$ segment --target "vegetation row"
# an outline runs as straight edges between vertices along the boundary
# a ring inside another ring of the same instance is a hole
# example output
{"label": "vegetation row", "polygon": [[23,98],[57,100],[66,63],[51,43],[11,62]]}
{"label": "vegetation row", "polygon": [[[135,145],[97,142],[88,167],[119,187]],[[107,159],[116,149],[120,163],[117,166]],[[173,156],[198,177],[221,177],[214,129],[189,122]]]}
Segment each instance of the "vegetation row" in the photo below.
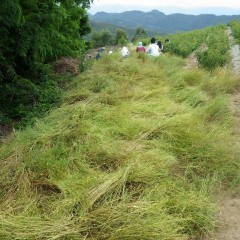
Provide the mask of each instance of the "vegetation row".
{"label": "vegetation row", "polygon": [[233,36],[235,39],[237,44],[240,44],[240,22],[236,20],[231,21],[228,25],[231,27],[233,35]]}

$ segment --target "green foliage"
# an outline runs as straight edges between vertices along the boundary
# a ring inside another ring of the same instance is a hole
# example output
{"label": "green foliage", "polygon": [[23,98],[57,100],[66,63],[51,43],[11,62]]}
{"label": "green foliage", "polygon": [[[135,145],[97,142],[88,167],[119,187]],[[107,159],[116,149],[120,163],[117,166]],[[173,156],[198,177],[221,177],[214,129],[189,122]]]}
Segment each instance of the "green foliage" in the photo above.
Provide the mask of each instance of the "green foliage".
{"label": "green foliage", "polygon": [[25,126],[32,123],[35,117],[40,117],[51,108],[59,104],[62,98],[63,91],[60,87],[60,81],[54,76],[52,72],[47,65],[45,65],[40,67],[43,74],[39,74],[40,78],[36,81],[16,76],[13,81],[2,85],[1,90],[2,94],[0,100],[0,109],[2,113],[5,117],[9,121],[13,120],[18,122],[16,126]]}
{"label": "green foliage", "polygon": [[132,40],[134,42],[141,38],[143,38],[147,36],[147,34],[144,28],[140,27],[136,29],[134,36]]}
{"label": "green foliage", "polygon": [[125,45],[126,44],[128,40],[127,39],[126,32],[124,30],[120,29],[119,29],[116,31],[115,42],[117,44]]}
{"label": "green foliage", "polygon": [[185,58],[199,47],[204,43],[210,30],[209,28],[205,28],[205,29],[193,31],[191,32],[179,33],[171,35],[166,36],[166,38],[170,39],[170,43],[166,43],[164,44],[164,39],[162,37],[162,42],[164,46],[164,52],[169,52],[181,56]]}
{"label": "green foliage", "polygon": [[[85,8],[89,6],[90,0],[68,0],[70,1],[61,0],[57,2],[53,0],[39,1],[41,0],[14,0],[12,1],[4,0],[0,2],[0,33],[1,37],[0,42],[0,100],[1,104],[0,109],[1,114],[10,118],[19,119],[27,115],[33,107],[34,110],[43,100],[39,100],[42,98],[41,92],[46,92],[46,86],[51,82],[51,86],[55,85],[57,89],[48,91],[49,97],[48,109],[55,99],[60,99],[57,93],[59,90],[53,79],[48,79],[50,72],[49,67],[45,65],[51,62],[62,56],[67,56],[78,57],[84,53],[85,49],[85,44],[81,37],[90,31],[87,21],[88,19]],[[38,111],[42,112],[41,107]]]}
{"label": "green foliage", "polygon": [[228,64],[230,59],[229,50],[230,49],[228,37],[225,33],[225,31],[226,27],[224,26],[219,25],[219,26],[212,28],[208,35],[208,36],[205,43],[207,47],[207,49],[202,51],[198,51],[196,55],[197,55],[197,59],[200,66],[208,70],[213,70],[217,68],[218,67],[222,67]]}
{"label": "green foliage", "polygon": [[91,27],[89,22],[89,18],[87,12],[83,12],[83,14],[81,16],[79,24],[80,28],[79,27],[79,32],[81,37],[85,36],[85,35],[90,33],[91,31]]}
{"label": "green foliage", "polygon": [[91,41],[93,45],[94,48],[106,46],[110,45],[112,42],[113,41],[111,33],[107,30],[103,30],[100,32],[96,32],[96,31],[91,34]]}
{"label": "green foliage", "polygon": [[225,34],[226,26],[222,25],[217,25],[219,26],[205,28],[201,30],[191,31],[193,32],[179,33],[175,34],[166,36],[166,38],[170,39],[170,43],[164,43],[164,38],[160,36],[160,38],[164,44],[164,52],[167,52],[181,56],[185,58],[190,54],[194,52],[196,53],[197,58],[199,66],[204,68],[208,70],[213,70],[219,67],[223,67],[229,63],[230,57],[228,52],[229,48],[229,44],[227,35]]}
{"label": "green foliage", "polygon": [[240,21],[238,20],[233,20],[227,24],[231,27],[233,36],[238,44],[240,44]]}
{"label": "green foliage", "polygon": [[[119,26],[117,26],[103,22],[96,22],[90,21],[90,25],[91,25],[92,32],[101,32],[101,31],[106,29],[110,32],[112,36],[115,36],[117,31],[119,28]],[[122,28],[126,33],[127,39],[133,39],[136,32],[136,30],[135,29],[127,28]],[[146,35],[150,37],[151,36],[157,34],[154,32],[150,31],[146,29]],[[91,36],[92,35],[87,35],[85,38],[85,39],[90,40]],[[115,42],[112,43],[115,44]]]}

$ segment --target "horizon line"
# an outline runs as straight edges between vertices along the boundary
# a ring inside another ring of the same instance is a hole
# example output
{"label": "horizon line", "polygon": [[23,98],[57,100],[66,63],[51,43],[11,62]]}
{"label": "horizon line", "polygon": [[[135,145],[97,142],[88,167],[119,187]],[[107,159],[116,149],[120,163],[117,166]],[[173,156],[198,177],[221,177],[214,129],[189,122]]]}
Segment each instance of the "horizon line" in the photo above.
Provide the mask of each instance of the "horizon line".
{"label": "horizon line", "polygon": [[[119,10],[111,9],[113,10],[107,9],[101,9],[98,11],[90,9],[87,9],[87,12],[93,15],[100,12],[111,13],[121,13],[133,11],[145,12],[146,13],[154,11],[157,11],[165,14],[166,15],[176,14],[195,15],[206,15],[204,14],[211,15],[221,16],[225,15],[227,16],[236,15],[240,15],[240,9],[227,8],[221,7],[211,7],[191,8],[192,9],[177,8],[163,7],[162,9],[152,8],[154,9],[141,10],[139,9]],[[222,12],[222,13],[220,12],[221,10]],[[224,10],[225,12],[225,13],[223,12]],[[211,12],[206,12],[209,11]]]}

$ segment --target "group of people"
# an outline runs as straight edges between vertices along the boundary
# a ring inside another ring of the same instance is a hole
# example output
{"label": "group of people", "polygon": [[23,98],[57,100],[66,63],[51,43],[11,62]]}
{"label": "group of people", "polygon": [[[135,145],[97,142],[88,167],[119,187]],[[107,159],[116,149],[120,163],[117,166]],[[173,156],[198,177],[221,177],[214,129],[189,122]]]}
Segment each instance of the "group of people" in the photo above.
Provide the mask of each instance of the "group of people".
{"label": "group of people", "polygon": [[[141,52],[146,53],[150,56],[156,57],[160,55],[161,54],[163,50],[163,46],[161,42],[161,41],[156,42],[156,39],[153,37],[152,36],[150,45],[146,48],[144,47],[142,42],[139,42],[137,48],[136,47],[136,52],[140,53]],[[125,46],[123,46],[121,50],[121,53],[122,57],[128,57],[130,53],[129,52],[128,48]],[[98,52],[96,59],[98,59],[100,58],[100,54],[105,50],[105,48],[101,48]],[[165,42],[170,42],[170,40],[168,39],[166,39]],[[110,49],[109,54],[112,54],[112,52]]]}
{"label": "group of people", "polygon": [[[137,48],[136,47],[136,52],[140,53],[141,52],[148,54],[149,56],[158,57],[163,51],[163,46],[161,42],[161,41],[156,42],[156,39],[153,37],[152,36],[150,45],[146,48],[144,47],[142,42],[139,42]],[[129,54],[129,52],[126,46],[124,46],[121,51],[122,57],[127,57]],[[169,43],[170,41],[171,40],[167,39],[166,38],[165,43]]]}
{"label": "group of people", "polygon": [[163,46],[161,42],[162,41],[158,41],[156,44],[156,40],[153,36],[153,38],[151,38],[151,43],[147,48],[147,49],[143,46],[142,42],[139,42],[137,48],[136,47],[136,52],[146,52],[148,55],[156,57],[160,55],[163,50]]}

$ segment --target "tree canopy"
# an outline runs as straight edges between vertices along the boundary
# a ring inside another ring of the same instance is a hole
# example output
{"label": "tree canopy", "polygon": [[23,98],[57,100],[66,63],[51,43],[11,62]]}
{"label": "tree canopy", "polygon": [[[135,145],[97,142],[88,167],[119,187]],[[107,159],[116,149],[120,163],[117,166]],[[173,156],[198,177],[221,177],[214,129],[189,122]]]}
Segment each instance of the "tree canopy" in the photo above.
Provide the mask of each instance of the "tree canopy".
{"label": "tree canopy", "polygon": [[19,0],[1,0],[0,5],[0,77],[0,115],[10,115],[10,117],[18,117],[19,112],[12,109],[21,106],[29,105],[29,103],[38,101],[40,93],[39,85],[43,85],[46,80],[46,65],[62,56],[70,56],[74,57],[79,56],[85,51],[85,45],[82,36],[90,32],[90,27],[88,23],[88,17],[85,9],[90,7],[91,0]]}
{"label": "tree canopy", "polygon": [[122,29],[117,29],[115,38],[116,44],[120,44],[122,45],[126,44],[128,40],[127,41],[127,36],[125,31]]}
{"label": "tree canopy", "polygon": [[112,36],[109,30],[103,29],[103,30],[99,32],[95,31],[92,32],[91,36],[91,40],[94,48],[106,46],[110,45],[112,42]]}
{"label": "tree canopy", "polygon": [[139,39],[140,38],[146,37],[147,35],[147,34],[144,28],[140,27],[138,27],[135,31],[135,32],[134,36],[132,40],[133,42]]}

